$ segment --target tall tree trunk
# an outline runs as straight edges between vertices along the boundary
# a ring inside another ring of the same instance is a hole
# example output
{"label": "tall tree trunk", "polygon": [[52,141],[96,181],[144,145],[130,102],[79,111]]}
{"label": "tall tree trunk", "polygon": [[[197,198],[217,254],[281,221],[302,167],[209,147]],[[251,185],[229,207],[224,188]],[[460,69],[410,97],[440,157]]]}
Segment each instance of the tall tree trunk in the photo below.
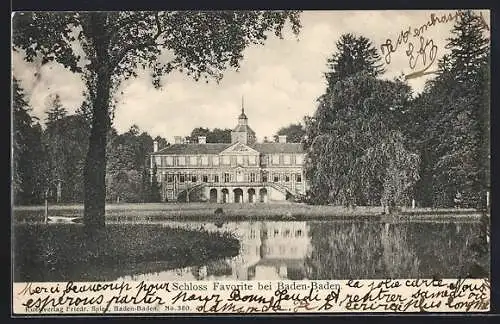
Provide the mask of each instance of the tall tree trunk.
{"label": "tall tree trunk", "polygon": [[95,12],[90,14],[88,30],[88,35],[94,44],[95,50],[95,56],[93,64],[96,78],[96,89],[93,107],[92,125],[84,172],[84,223],[88,233],[95,232],[105,227],[105,205],[106,187],[105,183],[106,161],[106,151],[107,135],[110,124],[109,105],[111,82],[111,74],[110,59],[108,51],[109,43],[109,38],[106,32],[107,28],[107,14],[100,12]]}
{"label": "tall tree trunk", "polygon": [[110,77],[106,74],[100,73],[97,77],[97,83],[96,96],[94,104],[94,109],[91,132],[89,140],[89,144],[84,171],[84,189],[85,193],[84,204],[84,223],[87,228],[100,229],[105,227],[105,198],[106,194],[105,181],[106,159],[106,150],[107,134],[109,126],[109,105]]}

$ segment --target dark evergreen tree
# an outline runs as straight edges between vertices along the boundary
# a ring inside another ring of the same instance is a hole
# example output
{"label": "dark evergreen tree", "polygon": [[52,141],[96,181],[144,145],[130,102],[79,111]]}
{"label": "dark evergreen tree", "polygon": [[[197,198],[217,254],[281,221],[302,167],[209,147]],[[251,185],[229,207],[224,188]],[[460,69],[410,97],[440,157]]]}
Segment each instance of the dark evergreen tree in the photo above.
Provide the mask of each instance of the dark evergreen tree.
{"label": "dark evergreen tree", "polygon": [[29,114],[29,107],[27,102],[16,78],[13,78],[13,101],[12,105],[13,111],[13,135],[12,139],[13,151],[13,156],[12,160],[13,164],[13,178],[12,184],[14,197],[16,202],[19,201],[19,196],[23,191],[23,181],[25,170],[20,170],[20,163],[23,158],[28,152],[27,136],[30,131],[33,122],[32,118]]}
{"label": "dark evergreen tree", "polygon": [[447,48],[451,51],[439,61],[440,75],[427,83],[424,92],[414,103],[407,128],[412,134],[415,143],[422,155],[421,181],[417,185],[418,198],[425,206],[446,207],[458,206],[469,207],[484,207],[486,192],[489,186],[489,133],[490,129],[489,118],[489,65],[489,39],[481,17],[471,11],[462,11],[451,31],[452,35],[448,40]]}
{"label": "dark evergreen tree", "polygon": [[13,191],[13,200],[16,205],[35,204],[41,202],[43,197],[43,190],[46,180],[45,153],[41,144],[42,130],[40,125],[35,118],[30,115],[30,108],[27,102],[17,79],[13,78],[13,100],[12,104],[13,114],[13,131],[12,144],[13,148],[12,165],[13,177],[12,181]]}
{"label": "dark evergreen tree", "polygon": [[357,36],[349,33],[342,35],[336,44],[337,51],[327,61],[328,70],[325,75],[329,92],[333,88],[338,81],[343,80],[347,77],[361,72],[365,72],[374,77],[378,76],[384,72],[383,64],[380,56],[370,40],[363,36]]}
{"label": "dark evergreen tree", "polygon": [[64,184],[66,170],[65,165],[66,164],[68,148],[65,143],[65,138],[67,130],[65,124],[61,122],[67,115],[67,110],[62,105],[59,94],[56,95],[49,98],[48,107],[46,111],[46,128],[43,135],[43,140],[44,148],[47,154],[48,178],[48,182],[49,190],[56,202],[61,202],[62,196],[62,187]]}

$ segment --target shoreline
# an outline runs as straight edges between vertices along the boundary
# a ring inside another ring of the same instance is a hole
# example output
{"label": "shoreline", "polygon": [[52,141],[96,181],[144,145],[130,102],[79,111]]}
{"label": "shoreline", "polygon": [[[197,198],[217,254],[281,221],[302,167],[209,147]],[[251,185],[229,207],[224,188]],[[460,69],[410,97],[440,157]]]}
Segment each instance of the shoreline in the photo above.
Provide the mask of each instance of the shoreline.
{"label": "shoreline", "polygon": [[[190,203],[150,203],[144,204],[139,203],[135,204],[106,204],[106,222],[146,222],[167,220],[186,221],[260,221],[264,220],[277,221],[335,220],[366,221],[444,221],[448,220],[473,221],[480,219],[484,212],[473,209],[458,209],[404,208],[399,212],[392,214],[383,214],[383,207],[370,207],[360,206],[353,209],[339,206],[317,206],[295,203],[244,204]],[[61,221],[83,217],[83,205],[49,205],[49,217]],[[44,206],[14,206],[12,212],[14,222],[35,221],[44,220]],[[222,214],[214,214],[219,207],[223,210]]]}

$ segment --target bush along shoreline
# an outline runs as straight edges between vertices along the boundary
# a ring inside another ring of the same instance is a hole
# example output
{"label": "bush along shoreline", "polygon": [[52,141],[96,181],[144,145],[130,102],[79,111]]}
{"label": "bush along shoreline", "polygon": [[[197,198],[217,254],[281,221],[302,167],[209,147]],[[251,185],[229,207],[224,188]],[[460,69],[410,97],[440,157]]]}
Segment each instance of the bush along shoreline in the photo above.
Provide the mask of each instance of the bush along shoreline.
{"label": "bush along shoreline", "polygon": [[[354,208],[346,208],[338,206],[313,206],[301,204],[194,204],[115,204],[106,206],[106,222],[112,222],[135,221],[142,222],[168,220],[190,220],[209,221],[219,219],[230,221],[261,220],[342,220],[373,221],[396,218],[402,220],[431,220],[478,219],[483,212],[473,209],[405,209],[393,214],[384,214],[381,207],[367,207],[361,206]],[[79,205],[68,206],[60,205],[49,207],[49,221],[70,221],[78,222],[83,215],[83,208]],[[40,222],[44,220],[44,213],[43,206],[22,206],[14,207],[13,218],[16,223],[31,222]]]}
{"label": "bush along shoreline", "polygon": [[240,242],[230,233],[216,233],[203,230],[190,230],[141,224],[108,224],[100,237],[86,238],[83,227],[79,224],[19,224],[14,226],[14,282],[35,281],[101,281],[114,280],[120,277],[149,272],[152,268],[158,271],[198,265],[217,259],[237,256],[240,248]]}

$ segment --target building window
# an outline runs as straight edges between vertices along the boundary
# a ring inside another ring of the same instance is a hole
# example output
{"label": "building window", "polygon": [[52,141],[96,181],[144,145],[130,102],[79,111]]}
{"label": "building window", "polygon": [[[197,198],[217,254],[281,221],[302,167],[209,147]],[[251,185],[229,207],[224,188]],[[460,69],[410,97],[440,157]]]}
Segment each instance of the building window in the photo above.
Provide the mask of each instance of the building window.
{"label": "building window", "polygon": [[290,155],[284,155],[283,158],[283,163],[286,164],[290,164],[291,162],[291,160]]}
{"label": "building window", "polygon": [[179,181],[180,183],[184,183],[185,181],[185,176],[181,174],[179,177]]}
{"label": "building window", "polygon": [[277,237],[279,234],[279,229],[274,229],[274,237]]}
{"label": "building window", "polygon": [[289,182],[290,180],[290,176],[289,175],[285,175],[285,182]]}
{"label": "building window", "polygon": [[256,177],[255,173],[250,173],[250,182],[255,182],[256,181]]}
{"label": "building window", "polygon": [[274,183],[275,182],[279,182],[279,175],[277,174],[275,174],[273,178]]}
{"label": "building window", "polygon": [[230,182],[230,174],[228,173],[224,173],[224,182]]}
{"label": "building window", "polygon": [[257,156],[249,156],[249,164],[254,165],[257,163]]}
{"label": "building window", "polygon": [[222,159],[222,163],[226,165],[230,164],[230,156],[223,156]]}
{"label": "building window", "polygon": [[190,165],[196,165],[197,163],[197,157],[195,156],[190,156],[189,159]]}
{"label": "building window", "polygon": [[203,175],[202,180],[203,182],[207,183],[208,181],[208,176],[207,175]]}
{"label": "building window", "polygon": [[161,158],[160,156],[156,156],[154,160],[155,161],[154,163],[158,166],[156,167],[160,167],[162,166],[161,164],[162,160],[161,162]]}
{"label": "building window", "polygon": [[262,182],[267,182],[268,180],[267,174],[263,174],[262,177]]}
{"label": "building window", "polygon": [[237,164],[243,165],[244,163],[244,156],[238,155],[237,158]]}
{"label": "building window", "polygon": [[165,164],[168,166],[173,166],[173,157],[169,156],[168,155],[165,159],[166,164],[165,162]]}
{"label": "building window", "polygon": [[296,164],[303,164],[303,155],[296,155]]}
{"label": "building window", "polygon": [[283,237],[289,237],[290,235],[290,230],[288,229],[283,232]]}
{"label": "building window", "polygon": [[202,165],[208,165],[208,156],[202,156],[201,159]]}
{"label": "building window", "polygon": [[169,174],[168,176],[167,174],[167,180],[166,178],[167,182],[171,183],[172,181],[173,183],[173,175]]}
{"label": "building window", "polygon": [[178,164],[180,165],[184,165],[186,164],[185,157],[183,156],[179,156],[178,159]]}
{"label": "building window", "polygon": [[217,183],[219,182],[219,175],[214,175],[214,182]]}
{"label": "building window", "polygon": [[296,174],[296,182],[300,183],[302,180],[301,174]]}
{"label": "building window", "polygon": [[302,230],[298,229],[300,230],[296,230],[295,235],[295,237],[301,237],[302,235]]}
{"label": "building window", "polygon": [[214,156],[213,155],[212,160],[213,165],[219,165],[219,158],[218,156]]}
{"label": "building window", "polygon": [[272,162],[273,164],[277,164],[281,163],[279,161],[279,155],[277,154],[273,154],[272,157]]}
{"label": "building window", "polygon": [[197,182],[197,176],[196,175],[192,175],[191,178],[191,182]]}

